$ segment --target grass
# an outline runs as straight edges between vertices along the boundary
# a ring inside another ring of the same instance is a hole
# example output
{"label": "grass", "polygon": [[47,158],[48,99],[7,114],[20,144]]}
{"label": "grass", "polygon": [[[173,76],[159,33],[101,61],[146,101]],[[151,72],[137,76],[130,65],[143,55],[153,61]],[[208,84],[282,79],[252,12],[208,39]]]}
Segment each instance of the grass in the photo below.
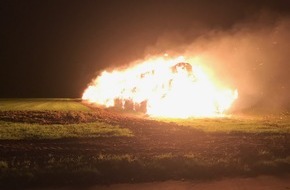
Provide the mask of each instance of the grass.
{"label": "grass", "polygon": [[171,122],[176,123],[176,124],[193,128],[205,131],[206,132],[221,132],[230,133],[234,132],[253,133],[290,133],[290,116],[271,115],[265,116],[248,116],[242,115],[244,116],[235,116],[223,118],[200,118],[178,119],[159,119],[160,121]]}
{"label": "grass", "polygon": [[125,136],[132,136],[132,132],[128,129],[119,127],[120,126],[115,126],[101,122],[86,123],[78,124],[59,125],[57,124],[44,125],[36,124],[20,123],[8,122],[0,121],[0,140],[4,140],[35,139],[50,139],[71,138],[94,137],[102,137]]}
{"label": "grass", "polygon": [[[124,136],[132,136],[131,130],[124,128],[115,125],[114,126],[106,123],[97,121],[88,123],[75,123],[62,125],[60,124],[41,124],[10,121],[0,121],[0,140],[12,140],[27,139],[57,139],[64,138],[101,137]],[[0,111],[34,111],[41,112],[49,114],[51,111],[59,113],[66,113],[72,116],[92,111],[91,109],[84,105],[77,99],[0,99]]]}
{"label": "grass", "polygon": [[[241,158],[234,159],[230,157],[215,157],[211,158],[205,157],[192,157],[168,155],[159,157],[147,158],[142,158],[135,155],[127,154],[101,154],[93,156],[81,155],[69,155],[62,157],[53,154],[43,155],[45,158],[40,166],[35,160],[26,158],[24,159],[14,158],[11,160],[0,160],[0,181],[11,186],[19,186],[22,188],[21,184],[26,185],[30,183],[39,183],[43,185],[57,185],[60,181],[64,184],[71,184],[73,178],[75,184],[79,184],[83,185],[84,181],[88,185],[97,183],[132,182],[139,182],[172,179],[177,180],[186,178],[193,179],[210,179],[227,174],[244,175],[255,175],[262,171],[267,174],[276,170],[279,172],[286,172],[290,164],[290,157],[274,159],[267,159],[255,160],[254,162]],[[19,184],[14,184],[16,180]]]}
{"label": "grass", "polygon": [[[135,119],[131,121],[128,117],[121,118],[95,112],[75,99],[0,99],[0,112],[6,110],[10,120],[0,120],[0,175],[0,187],[22,187],[29,184],[44,186],[72,184],[82,184],[111,183],[183,179],[207,179],[215,177],[289,173],[290,163],[289,146],[290,114],[262,115],[249,114],[222,118],[157,119],[161,123]],[[54,121],[66,119],[73,123],[57,124],[40,124],[41,120]],[[38,149],[27,149],[27,146],[38,145],[40,139],[52,139],[43,145],[39,145]],[[205,134],[197,133],[192,129],[204,130]],[[83,142],[77,138],[92,138]],[[54,149],[56,147],[64,147],[68,150]],[[93,150],[88,150],[84,148],[94,146]],[[117,137],[132,137],[134,132],[134,138],[114,138]],[[168,125],[172,122],[182,126]],[[56,143],[68,143],[61,146]],[[73,138],[62,141],[63,138]],[[26,121],[24,117],[29,117]],[[187,132],[191,136],[186,136]]]}
{"label": "grass", "polygon": [[0,99],[0,111],[90,111],[90,108],[89,108],[82,104],[81,103],[78,99]]}

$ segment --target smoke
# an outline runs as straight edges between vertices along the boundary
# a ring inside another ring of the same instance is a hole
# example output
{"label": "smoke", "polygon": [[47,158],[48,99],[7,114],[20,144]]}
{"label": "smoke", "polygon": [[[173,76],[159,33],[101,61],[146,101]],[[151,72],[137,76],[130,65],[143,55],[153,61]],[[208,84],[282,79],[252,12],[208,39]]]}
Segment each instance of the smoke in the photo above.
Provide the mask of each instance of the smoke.
{"label": "smoke", "polygon": [[226,29],[207,29],[204,27],[194,27],[194,29],[186,32],[178,32],[168,33],[160,37],[158,41],[154,47],[149,47],[146,52],[146,55],[166,52],[172,55],[183,55],[186,57],[198,57],[204,65],[212,70],[217,78],[224,83],[238,89],[239,93],[239,99],[236,103],[235,107],[237,110],[242,109],[247,109],[255,107],[271,109],[289,108],[290,102],[290,82],[290,18],[286,17],[280,17],[271,13],[263,13],[255,17],[234,25],[230,28]]}

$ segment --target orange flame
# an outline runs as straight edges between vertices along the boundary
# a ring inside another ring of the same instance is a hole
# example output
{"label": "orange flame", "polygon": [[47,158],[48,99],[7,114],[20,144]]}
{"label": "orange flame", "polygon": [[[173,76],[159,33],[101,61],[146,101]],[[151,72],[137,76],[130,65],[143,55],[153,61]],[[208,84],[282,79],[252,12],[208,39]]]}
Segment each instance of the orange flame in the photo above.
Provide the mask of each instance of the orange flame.
{"label": "orange flame", "polygon": [[170,117],[176,118],[199,117],[223,116],[224,112],[230,108],[235,99],[237,99],[238,94],[237,90],[227,89],[218,87],[210,77],[200,65],[195,63],[186,63],[185,58],[181,56],[173,59],[169,59],[167,54],[166,57],[156,57],[145,61],[125,70],[116,70],[112,72],[103,71],[100,76],[96,78],[83,94],[82,99],[94,103],[108,107],[111,107],[119,105],[123,108],[129,108],[137,110],[143,106],[146,113],[151,116]]}

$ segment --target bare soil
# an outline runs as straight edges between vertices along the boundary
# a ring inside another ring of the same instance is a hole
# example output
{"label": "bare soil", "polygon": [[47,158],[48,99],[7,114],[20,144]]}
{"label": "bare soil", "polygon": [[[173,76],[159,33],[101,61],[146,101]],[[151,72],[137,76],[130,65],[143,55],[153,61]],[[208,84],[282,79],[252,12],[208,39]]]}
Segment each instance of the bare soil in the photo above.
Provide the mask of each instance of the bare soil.
{"label": "bare soil", "polygon": [[[153,182],[149,183],[129,184],[117,184],[106,186],[97,186],[89,188],[91,190],[137,190],[135,189],[142,190],[215,190],[219,189],[224,190],[285,190],[290,189],[290,176],[277,177],[269,176],[258,176],[260,177],[246,178],[227,178],[218,180],[204,181],[175,181]],[[64,188],[59,190],[73,189],[71,188]]]}
{"label": "bare soil", "polygon": [[[221,168],[213,171],[208,171],[207,177],[233,176],[245,175],[245,173],[237,172],[236,168],[232,170],[224,171],[225,165],[234,163],[245,166],[244,171],[248,171],[247,175],[255,175],[266,174],[277,175],[290,173],[290,164],[282,162],[274,167],[260,167],[255,164],[262,160],[271,160],[274,155],[275,158],[286,158],[290,156],[290,134],[252,133],[208,133],[188,127],[180,126],[174,123],[168,123],[151,120],[147,118],[121,114],[116,112],[99,108],[93,108],[95,112],[56,112],[14,111],[0,112],[0,120],[6,121],[36,123],[43,124],[62,124],[77,123],[99,121],[130,129],[134,135],[133,137],[88,138],[45,140],[0,140],[0,160],[31,160],[39,166],[45,165],[49,155],[53,155],[56,160],[63,157],[76,156],[81,156],[87,158],[88,162],[93,157],[100,154],[123,155],[133,155],[134,158],[138,158],[144,160],[149,160],[157,156],[168,155],[174,157],[178,163],[183,162],[184,155],[190,155],[207,162],[214,160],[220,160]],[[99,180],[94,179],[94,183],[110,183],[140,181],[149,181],[174,179],[193,178],[202,176],[203,174],[190,171],[185,174],[181,172],[174,172],[171,174],[163,168],[161,174],[151,174],[141,175],[135,179],[132,179],[137,171],[135,173],[130,171],[127,177],[125,171],[123,176],[116,177],[114,173],[109,174],[110,168],[108,174]],[[177,169],[178,171],[179,166],[172,166],[171,171]],[[187,166],[181,166],[183,170]],[[191,176],[190,172],[195,173]]]}

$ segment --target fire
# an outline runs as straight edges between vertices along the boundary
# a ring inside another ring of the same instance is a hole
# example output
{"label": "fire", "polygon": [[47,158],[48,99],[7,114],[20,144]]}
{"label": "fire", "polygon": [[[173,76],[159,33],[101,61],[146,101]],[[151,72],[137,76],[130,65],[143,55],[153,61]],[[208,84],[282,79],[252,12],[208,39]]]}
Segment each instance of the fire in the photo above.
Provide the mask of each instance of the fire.
{"label": "fire", "polygon": [[238,94],[237,90],[227,89],[215,84],[215,80],[193,59],[190,64],[182,56],[171,59],[167,55],[163,57],[155,57],[139,63],[132,67],[122,70],[117,70],[110,72],[105,71],[100,74],[84,92],[82,99],[99,105],[103,105],[107,107],[119,106],[125,109],[141,110],[145,112],[150,116],[182,118],[193,117],[204,117],[223,116],[226,110],[230,108],[232,104],[237,98]]}

